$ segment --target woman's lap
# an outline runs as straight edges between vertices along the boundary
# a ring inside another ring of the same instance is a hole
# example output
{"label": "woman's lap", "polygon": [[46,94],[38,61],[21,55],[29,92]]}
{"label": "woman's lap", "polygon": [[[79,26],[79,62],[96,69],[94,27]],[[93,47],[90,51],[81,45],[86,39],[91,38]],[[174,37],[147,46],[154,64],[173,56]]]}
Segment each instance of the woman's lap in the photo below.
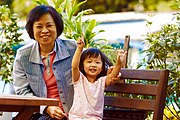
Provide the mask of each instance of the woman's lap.
{"label": "woman's lap", "polygon": [[46,114],[34,113],[36,114],[33,114],[30,120],[55,120],[55,119]]}
{"label": "woman's lap", "polygon": [[[34,113],[30,119],[31,120],[56,120],[56,119],[51,117],[47,114],[45,114],[35,113],[35,115]],[[67,120],[67,118],[63,118],[62,120]],[[12,120],[14,120],[13,118]]]}
{"label": "woman's lap", "polygon": [[[31,120],[57,120],[53,118],[46,114],[35,113],[35,115],[34,113],[30,119]],[[14,119],[15,118],[11,119],[14,120]]]}
{"label": "woman's lap", "polygon": [[[57,120],[51,117],[47,114],[43,114],[37,113],[35,115],[34,113],[30,120]],[[67,118],[63,118],[62,120],[67,120]]]}

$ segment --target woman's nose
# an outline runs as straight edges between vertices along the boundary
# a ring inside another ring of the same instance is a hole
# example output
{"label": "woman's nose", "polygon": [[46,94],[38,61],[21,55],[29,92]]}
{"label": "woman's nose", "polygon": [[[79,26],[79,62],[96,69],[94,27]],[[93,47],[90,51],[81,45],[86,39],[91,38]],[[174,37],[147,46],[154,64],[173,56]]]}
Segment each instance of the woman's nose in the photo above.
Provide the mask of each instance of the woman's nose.
{"label": "woman's nose", "polygon": [[48,30],[46,26],[44,26],[42,30],[42,32],[48,32]]}

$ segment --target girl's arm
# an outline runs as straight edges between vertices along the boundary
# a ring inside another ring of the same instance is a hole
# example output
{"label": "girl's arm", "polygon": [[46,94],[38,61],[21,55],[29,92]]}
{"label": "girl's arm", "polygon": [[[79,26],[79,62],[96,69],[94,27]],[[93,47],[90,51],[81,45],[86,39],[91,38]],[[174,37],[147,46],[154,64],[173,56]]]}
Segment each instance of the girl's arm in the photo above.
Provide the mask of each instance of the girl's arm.
{"label": "girl's arm", "polygon": [[122,66],[123,61],[124,63],[126,52],[123,51],[125,50],[117,50],[117,54],[116,52],[117,56],[116,64],[111,73],[107,75],[106,80],[106,87],[110,86],[109,85],[114,83],[115,82],[113,78],[116,78],[119,74],[120,70]]}
{"label": "girl's arm", "polygon": [[72,78],[73,82],[76,82],[79,78],[80,74],[79,65],[81,54],[83,50],[84,44],[84,35],[82,35],[82,37],[77,40],[77,48],[74,54],[72,61]]}

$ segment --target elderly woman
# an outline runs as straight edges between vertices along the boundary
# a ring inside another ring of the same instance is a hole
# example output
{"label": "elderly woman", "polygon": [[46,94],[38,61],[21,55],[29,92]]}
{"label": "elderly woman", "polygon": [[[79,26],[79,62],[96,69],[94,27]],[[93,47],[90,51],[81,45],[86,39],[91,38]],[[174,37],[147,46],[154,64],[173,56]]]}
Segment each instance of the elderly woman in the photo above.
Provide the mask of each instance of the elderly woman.
{"label": "elderly woman", "polygon": [[45,114],[42,115],[38,114],[33,115],[32,119],[50,119],[54,118],[60,120],[66,117],[69,110],[72,104],[73,98],[73,89],[71,79],[71,64],[72,58],[76,48],[76,45],[74,41],[62,40],[58,38],[61,34],[63,30],[63,23],[62,19],[58,13],[54,8],[50,6],[41,5],[32,9],[30,12],[27,20],[26,29],[31,39],[34,39],[34,42],[28,44],[18,49],[14,63],[13,70],[13,75],[15,92],[19,95],[28,95],[41,97],[56,98],[60,100],[59,106],[47,106],[44,111]]}

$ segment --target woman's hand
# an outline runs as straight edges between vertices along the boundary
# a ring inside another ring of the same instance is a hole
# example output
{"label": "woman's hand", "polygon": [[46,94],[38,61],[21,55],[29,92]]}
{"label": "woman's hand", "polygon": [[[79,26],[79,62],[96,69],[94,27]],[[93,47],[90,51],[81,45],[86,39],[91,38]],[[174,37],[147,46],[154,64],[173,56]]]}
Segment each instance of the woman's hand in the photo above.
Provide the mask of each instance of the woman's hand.
{"label": "woman's hand", "polygon": [[57,106],[48,106],[45,112],[51,116],[53,118],[58,119],[56,120],[61,120],[65,117],[67,117],[67,115]]}

